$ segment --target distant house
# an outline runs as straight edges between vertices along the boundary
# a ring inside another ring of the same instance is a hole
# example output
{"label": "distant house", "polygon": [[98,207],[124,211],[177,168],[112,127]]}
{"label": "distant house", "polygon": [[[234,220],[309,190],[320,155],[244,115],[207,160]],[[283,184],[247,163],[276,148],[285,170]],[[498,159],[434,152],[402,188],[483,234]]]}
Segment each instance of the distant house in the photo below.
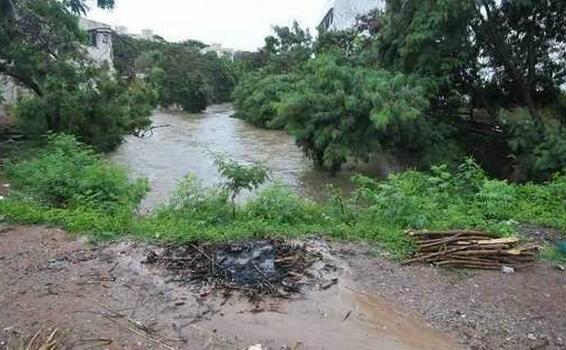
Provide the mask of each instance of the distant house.
{"label": "distant house", "polygon": [[385,6],[385,0],[330,0],[324,9],[324,16],[319,25],[319,29],[326,30],[341,30],[351,28],[356,24],[356,20],[358,16],[366,14],[375,9],[383,9]]}
{"label": "distant house", "polygon": [[208,53],[214,53],[219,57],[225,57],[232,58],[234,54],[234,50],[232,49],[223,47],[220,43],[214,43],[206,47],[201,50],[201,53],[205,54]]}
{"label": "distant house", "polygon": [[89,38],[87,49],[89,56],[96,62],[100,64],[107,64],[112,67],[113,61],[113,51],[112,36],[113,30],[111,26],[106,24],[83,18],[79,18],[79,24],[80,28],[88,32]]}

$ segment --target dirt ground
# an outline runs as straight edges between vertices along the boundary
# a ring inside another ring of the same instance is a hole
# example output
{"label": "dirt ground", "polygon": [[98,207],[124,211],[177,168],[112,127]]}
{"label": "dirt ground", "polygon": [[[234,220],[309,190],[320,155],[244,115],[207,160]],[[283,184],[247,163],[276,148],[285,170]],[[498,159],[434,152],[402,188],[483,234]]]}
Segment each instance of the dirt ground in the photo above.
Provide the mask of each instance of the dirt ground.
{"label": "dirt ground", "polygon": [[142,263],[153,246],[131,242],[93,246],[83,238],[74,238],[60,230],[41,227],[22,227],[0,226],[0,349],[12,349],[17,340],[29,338],[39,331],[58,328],[61,333],[60,346],[64,349],[246,349],[257,343],[265,349],[564,349],[566,340],[566,273],[542,262],[530,270],[507,274],[496,272],[467,272],[437,269],[425,266],[402,266],[389,260],[377,250],[361,244],[349,244],[312,240],[307,242],[325,255],[325,259],[337,266],[338,284],[327,289],[315,288],[292,300],[270,299],[253,303],[234,294],[228,298],[203,290],[197,291],[175,281],[173,277],[157,267]]}

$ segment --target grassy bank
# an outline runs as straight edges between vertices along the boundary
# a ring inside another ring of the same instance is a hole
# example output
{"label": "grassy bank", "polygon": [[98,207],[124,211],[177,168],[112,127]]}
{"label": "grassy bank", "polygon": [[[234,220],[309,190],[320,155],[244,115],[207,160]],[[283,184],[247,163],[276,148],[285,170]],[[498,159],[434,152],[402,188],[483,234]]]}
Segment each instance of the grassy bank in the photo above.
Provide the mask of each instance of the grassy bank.
{"label": "grassy bank", "polygon": [[[352,178],[357,188],[352,194],[344,195],[332,189],[329,200],[323,203],[316,203],[300,197],[284,185],[276,183],[266,187],[245,203],[233,203],[234,185],[244,183],[247,176],[258,176],[257,169],[232,163],[236,167],[237,173],[226,173],[228,181],[211,188],[203,187],[197,179],[189,176],[180,183],[176,192],[169,202],[151,214],[144,216],[136,215],[135,210],[149,188],[145,180],[129,181],[125,169],[106,163],[98,155],[68,136],[58,136],[52,138],[46,150],[34,157],[6,167],[6,173],[12,186],[11,195],[0,202],[0,218],[5,221],[23,224],[46,224],[60,226],[72,232],[87,233],[101,239],[114,239],[128,235],[147,240],[185,241],[200,240],[222,240],[272,236],[300,236],[312,234],[323,234],[342,239],[364,239],[377,242],[398,258],[407,255],[413,249],[405,234],[406,229],[442,229],[469,228],[486,230],[496,235],[515,234],[520,224],[532,224],[566,231],[566,176],[557,176],[549,183],[518,185],[488,178],[472,160],[467,160],[457,169],[450,171],[444,166],[434,167],[430,173],[410,171],[390,176],[386,181],[378,181],[365,177]],[[558,254],[549,251],[548,256],[560,258]]]}

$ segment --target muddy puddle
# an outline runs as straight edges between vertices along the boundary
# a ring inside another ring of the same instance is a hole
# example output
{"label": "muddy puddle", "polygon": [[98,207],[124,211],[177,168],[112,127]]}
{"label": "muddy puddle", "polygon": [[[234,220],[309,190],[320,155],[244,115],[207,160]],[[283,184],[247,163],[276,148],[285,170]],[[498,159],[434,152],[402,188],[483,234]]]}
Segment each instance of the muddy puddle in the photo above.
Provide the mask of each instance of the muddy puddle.
{"label": "muddy puddle", "polygon": [[[318,258],[301,273],[306,274],[310,268],[319,273],[314,280],[337,280],[336,284],[327,285],[316,283],[305,285],[291,298],[264,296],[252,299],[239,291],[227,292],[196,281],[188,284],[163,266],[144,263],[149,253],[161,248],[140,243],[126,242],[99,247],[71,238],[62,231],[33,227],[25,231],[6,229],[0,233],[0,350],[14,339],[31,339],[38,331],[48,335],[53,329],[59,329],[61,349],[180,349],[227,349],[248,350],[252,345],[261,344],[255,349],[370,349],[374,350],[421,349],[459,349],[459,344],[414,316],[369,292],[365,293],[354,279],[354,272],[326,241],[314,239],[303,242]],[[257,262],[263,273],[251,276],[258,281],[274,265],[273,284],[277,281],[277,249],[261,244],[252,244],[253,249],[242,250],[247,260]],[[314,268],[320,261],[336,269]],[[230,250],[230,257],[240,257]]]}
{"label": "muddy puddle", "polygon": [[152,314],[154,324],[172,324],[173,333],[168,335],[166,339],[177,339],[167,343],[174,348],[209,349],[246,349],[253,344],[261,344],[263,349],[460,349],[459,345],[450,338],[434,330],[428,325],[377,297],[368,295],[351,282],[347,265],[332,255],[323,241],[309,241],[307,245],[321,255],[324,265],[336,266],[331,271],[324,269],[314,269],[321,273],[319,280],[337,280],[330,285],[322,283],[311,283],[291,298],[265,296],[251,300],[246,293],[218,291],[211,290],[210,285],[200,285],[201,289],[189,288],[184,282],[176,279],[162,267],[143,262],[147,249],[123,247],[129,254],[122,254],[119,260],[121,265],[146,281],[152,281],[144,288],[160,290],[159,299],[167,306]]}

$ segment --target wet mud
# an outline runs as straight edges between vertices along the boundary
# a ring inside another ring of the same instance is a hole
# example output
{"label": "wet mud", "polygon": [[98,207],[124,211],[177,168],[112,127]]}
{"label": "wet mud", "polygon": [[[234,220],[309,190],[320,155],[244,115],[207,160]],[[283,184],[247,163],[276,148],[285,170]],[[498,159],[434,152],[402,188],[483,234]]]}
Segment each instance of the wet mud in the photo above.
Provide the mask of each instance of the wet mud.
{"label": "wet mud", "polygon": [[337,279],[337,283],[330,286],[316,285],[299,293],[292,299],[265,296],[252,301],[242,293],[217,293],[203,286],[195,289],[176,280],[162,267],[144,263],[148,253],[160,248],[131,242],[102,246],[91,246],[84,241],[73,239],[61,231],[39,227],[23,228],[4,228],[0,236],[0,315],[0,349],[16,339],[28,337],[41,330],[58,328],[62,332],[61,348],[84,349],[245,349],[259,343],[266,349],[456,349],[462,348],[452,337],[434,329],[418,317],[370,292],[364,292],[350,278],[349,264],[333,255],[331,246],[319,239],[305,243],[320,253],[324,262],[338,267],[332,275],[322,272],[325,278]]}

